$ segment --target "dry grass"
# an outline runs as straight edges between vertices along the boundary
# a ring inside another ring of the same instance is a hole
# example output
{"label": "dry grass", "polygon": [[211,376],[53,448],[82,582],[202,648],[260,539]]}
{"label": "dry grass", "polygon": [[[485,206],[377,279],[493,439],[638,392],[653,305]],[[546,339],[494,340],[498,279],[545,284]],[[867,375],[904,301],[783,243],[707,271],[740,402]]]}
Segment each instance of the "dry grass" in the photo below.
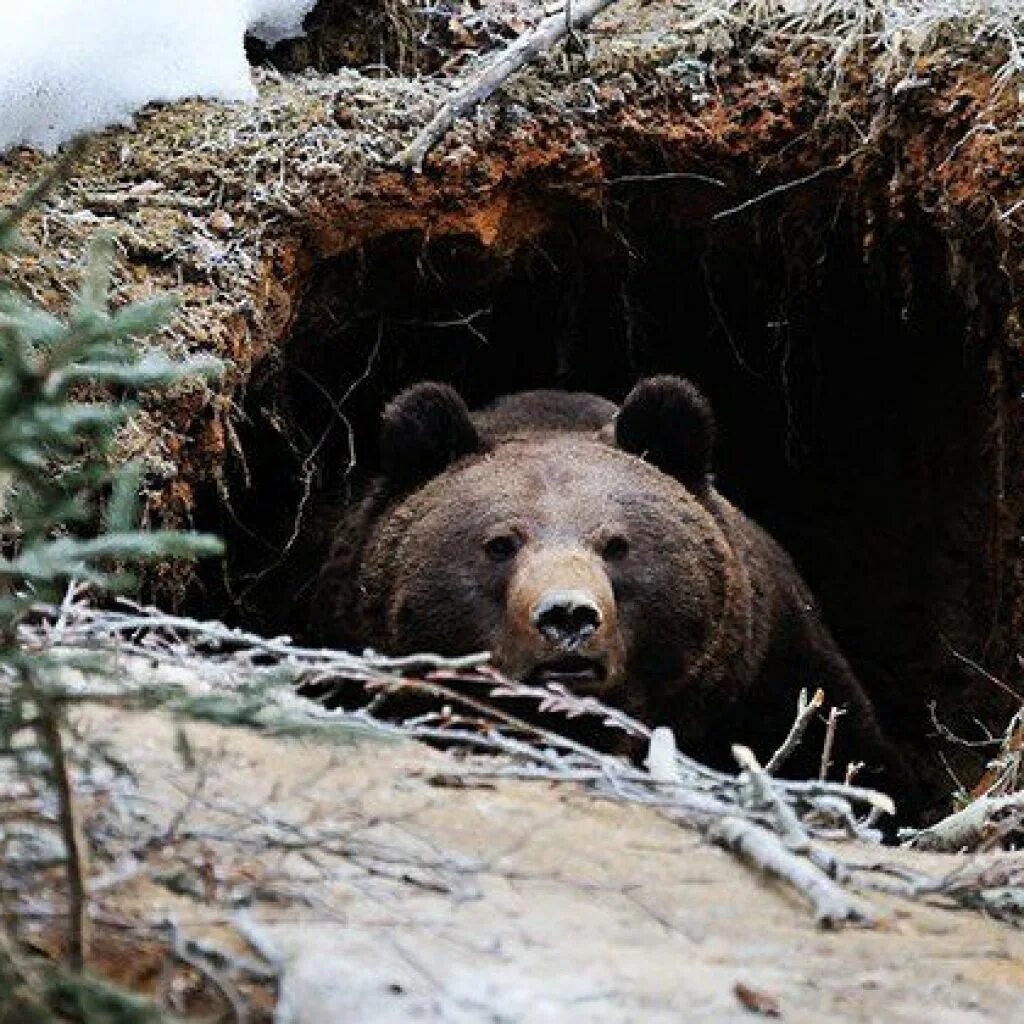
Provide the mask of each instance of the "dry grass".
{"label": "dry grass", "polygon": [[[1002,62],[993,68],[999,81],[1024,71],[1021,43],[1024,38],[1024,7],[1015,0],[715,0],[711,4],[700,0],[677,0],[671,6],[672,14],[642,8],[629,1],[616,4],[606,17],[621,22],[627,36],[631,25],[640,30],[649,18],[657,18],[676,41],[689,35],[700,40],[717,30],[737,38],[742,34],[773,44],[781,43],[798,47],[814,42],[829,47],[839,63],[852,56],[878,58],[884,71],[905,74],[916,60],[952,45],[976,45],[999,48]],[[475,28],[481,23],[515,25],[521,28],[557,11],[560,4],[539,5],[529,0],[489,0],[468,18],[457,3],[418,3],[420,19],[436,18],[441,10]],[[493,49],[505,44],[506,38],[492,33]]]}
{"label": "dry grass", "polygon": [[1024,33],[1024,8],[1014,0],[899,0],[895,2],[835,0],[818,0],[814,2],[788,5],[798,9],[789,21],[783,22],[779,31],[797,36],[822,32],[836,40],[837,51],[845,51],[854,43],[886,54],[893,66],[912,76],[914,60],[951,44],[962,43],[997,48],[1004,51],[1003,63],[995,69],[995,82],[1002,83],[1024,71],[1024,57],[1020,51]]}
{"label": "dry grass", "polygon": [[827,43],[840,58],[859,51],[883,55],[891,68],[909,69],[915,59],[952,44],[1002,45],[1006,51],[1006,61],[995,71],[998,80],[1024,71],[1021,45],[1024,34],[1024,7],[1015,0],[719,0],[711,4],[696,2],[676,3],[684,26],[702,29],[714,23],[733,30],[752,29],[774,40],[798,45],[810,41]]}

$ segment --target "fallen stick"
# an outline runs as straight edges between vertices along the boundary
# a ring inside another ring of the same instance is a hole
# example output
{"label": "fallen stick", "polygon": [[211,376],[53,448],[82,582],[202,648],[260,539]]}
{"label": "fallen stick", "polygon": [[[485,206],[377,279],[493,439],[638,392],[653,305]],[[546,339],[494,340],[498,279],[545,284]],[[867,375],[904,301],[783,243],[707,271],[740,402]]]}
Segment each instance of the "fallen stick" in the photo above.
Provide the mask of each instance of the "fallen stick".
{"label": "fallen stick", "polygon": [[908,844],[919,850],[950,853],[975,850],[984,842],[990,829],[999,818],[1014,813],[1024,814],[1024,791],[1001,797],[983,797],[976,800],[960,811],[917,833]]}
{"label": "fallen stick", "polygon": [[753,799],[758,804],[765,805],[770,808],[775,818],[779,832],[791,852],[805,853],[811,847],[810,838],[802,826],[794,809],[775,791],[770,777],[749,748],[737,744],[732,747],[733,756],[746,775]]}
{"label": "fallen stick", "polygon": [[806,859],[790,851],[779,837],[765,828],[737,816],[730,815],[713,822],[706,830],[707,837],[717,845],[735,854],[764,873],[787,883],[798,891],[811,903],[816,922],[823,927],[836,927],[847,923],[874,924],[874,917],[868,909],[852,901],[842,888]]}
{"label": "fallen stick", "polygon": [[572,7],[546,18],[533,30],[525,33],[481,69],[447,101],[396,160],[396,166],[419,173],[427,153],[441,140],[457,119],[485,100],[505,82],[510,76],[575,30],[586,27],[595,16],[612,4],[616,0],[578,0]]}

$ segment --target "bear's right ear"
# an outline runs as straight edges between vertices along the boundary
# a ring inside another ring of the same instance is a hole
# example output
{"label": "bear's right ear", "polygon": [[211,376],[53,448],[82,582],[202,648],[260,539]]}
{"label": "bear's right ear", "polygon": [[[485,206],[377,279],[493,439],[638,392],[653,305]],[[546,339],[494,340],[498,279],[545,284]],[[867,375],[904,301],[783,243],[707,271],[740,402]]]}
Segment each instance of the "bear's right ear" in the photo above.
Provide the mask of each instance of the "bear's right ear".
{"label": "bear's right ear", "polygon": [[706,488],[711,468],[715,429],[714,419],[710,404],[702,392],[691,382],[679,377],[665,375],[646,379],[637,384],[625,400],[615,420],[615,440],[618,447],[647,461],[665,473],[677,479],[697,494]]}
{"label": "bear's right ear", "polygon": [[458,458],[481,450],[482,444],[464,401],[454,388],[440,383],[419,383],[398,394],[385,408],[379,446],[382,472],[389,483],[400,489],[413,487],[441,473]]}

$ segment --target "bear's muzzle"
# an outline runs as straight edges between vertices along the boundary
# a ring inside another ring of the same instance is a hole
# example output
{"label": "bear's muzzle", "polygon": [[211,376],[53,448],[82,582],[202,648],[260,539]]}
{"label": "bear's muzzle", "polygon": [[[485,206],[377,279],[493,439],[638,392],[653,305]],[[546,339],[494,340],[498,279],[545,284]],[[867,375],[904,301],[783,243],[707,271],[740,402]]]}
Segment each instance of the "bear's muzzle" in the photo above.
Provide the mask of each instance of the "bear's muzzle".
{"label": "bear's muzzle", "polygon": [[623,650],[613,589],[601,557],[581,546],[541,547],[531,550],[529,545],[521,554],[507,590],[504,629],[494,652],[495,662],[507,675],[534,682],[560,682],[575,690],[601,691],[617,680],[622,670]]}

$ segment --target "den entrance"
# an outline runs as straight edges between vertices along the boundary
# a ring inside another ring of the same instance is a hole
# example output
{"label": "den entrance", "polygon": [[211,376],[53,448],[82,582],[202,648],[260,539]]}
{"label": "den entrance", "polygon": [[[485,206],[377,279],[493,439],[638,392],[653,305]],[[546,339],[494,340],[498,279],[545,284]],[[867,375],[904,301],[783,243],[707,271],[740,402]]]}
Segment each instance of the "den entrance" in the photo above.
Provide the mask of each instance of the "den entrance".
{"label": "den entrance", "polygon": [[[882,217],[829,181],[715,221],[698,181],[624,183],[597,203],[581,193],[548,191],[540,223],[508,245],[488,244],[470,231],[405,230],[368,237],[358,249],[314,265],[292,335],[253,382],[239,435],[246,458],[230,487],[239,497],[219,524],[234,551],[224,585],[209,581],[209,610],[263,630],[300,635],[328,509],[374,470],[377,417],[384,402],[402,387],[425,378],[452,382],[473,407],[510,391],[539,387],[589,390],[620,400],[640,376],[664,371],[687,375],[708,392],[718,417],[717,481],[720,491],[777,536],[818,596],[826,620],[871,695],[890,735],[918,752],[927,787],[948,796],[954,774],[978,754],[957,746],[943,762],[936,755],[936,734],[942,727],[978,740],[979,725],[998,700],[965,659],[995,666],[1010,655],[1001,637],[998,535],[1000,379],[992,361],[1006,300],[994,282],[984,317],[950,281],[951,246],[937,229],[919,220]],[[966,692],[983,694],[978,706],[964,705]]]}

